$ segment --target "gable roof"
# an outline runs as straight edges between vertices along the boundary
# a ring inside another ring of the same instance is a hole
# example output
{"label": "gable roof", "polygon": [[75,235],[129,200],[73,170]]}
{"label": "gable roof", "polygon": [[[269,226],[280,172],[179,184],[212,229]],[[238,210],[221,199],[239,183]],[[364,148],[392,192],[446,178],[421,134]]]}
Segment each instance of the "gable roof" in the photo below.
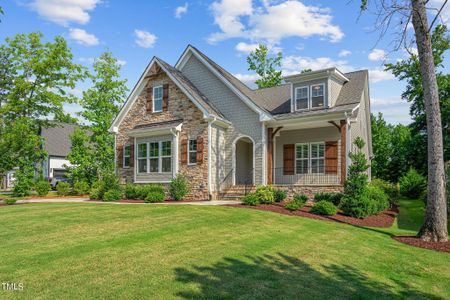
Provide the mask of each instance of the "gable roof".
{"label": "gable roof", "polygon": [[349,72],[344,75],[350,80],[344,84],[340,92],[336,101],[335,106],[339,106],[342,105],[359,103],[361,99],[361,96],[364,90],[366,82],[368,78],[368,70],[358,70],[360,71]]}
{"label": "gable roof", "polygon": [[47,151],[48,156],[55,156],[66,157],[71,149],[71,142],[70,137],[78,126],[77,124],[62,123],[56,122],[54,127],[45,127],[41,128],[41,135],[44,140],[43,149]]}

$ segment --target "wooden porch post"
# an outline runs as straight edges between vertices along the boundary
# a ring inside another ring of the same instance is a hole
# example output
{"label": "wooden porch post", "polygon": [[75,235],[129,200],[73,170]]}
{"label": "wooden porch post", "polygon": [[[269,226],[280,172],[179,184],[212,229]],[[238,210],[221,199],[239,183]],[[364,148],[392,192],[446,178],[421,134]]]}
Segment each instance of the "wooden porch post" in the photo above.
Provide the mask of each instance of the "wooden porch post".
{"label": "wooden porch post", "polygon": [[346,120],[341,120],[340,123],[341,143],[341,184],[344,184],[346,179],[346,170],[347,168],[346,163],[347,159],[346,152],[346,140],[347,126]]}
{"label": "wooden porch post", "polygon": [[268,139],[267,164],[267,184],[270,185],[273,183],[273,128],[268,128],[267,135],[268,133]]}

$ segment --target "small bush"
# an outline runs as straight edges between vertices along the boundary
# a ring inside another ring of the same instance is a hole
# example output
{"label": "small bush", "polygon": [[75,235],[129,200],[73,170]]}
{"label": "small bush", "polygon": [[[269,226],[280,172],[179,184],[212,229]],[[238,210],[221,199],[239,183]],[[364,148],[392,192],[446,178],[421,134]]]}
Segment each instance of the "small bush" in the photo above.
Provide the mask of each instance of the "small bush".
{"label": "small bush", "polygon": [[249,193],[251,194],[247,194],[244,198],[243,196],[242,202],[244,205],[248,205],[255,206],[259,205],[260,203],[258,196],[254,193]]}
{"label": "small bush", "polygon": [[305,195],[301,194],[296,194],[293,196],[293,200],[298,201],[305,203],[306,203],[306,202],[308,199],[309,198]]}
{"label": "small bush", "polygon": [[187,178],[183,174],[179,173],[170,183],[169,190],[170,197],[175,200],[180,200],[184,199],[189,192],[189,184]]}
{"label": "small bush", "polygon": [[4,198],[4,203],[8,205],[14,205],[18,199],[16,198],[6,198],[5,200]]}
{"label": "small bush", "polygon": [[123,194],[121,190],[119,189],[110,189],[104,193],[102,200],[106,202],[122,200]]}
{"label": "small bush", "polygon": [[371,181],[370,186],[376,187],[379,188],[384,191],[384,192],[389,198],[389,202],[392,204],[396,204],[399,196],[399,188],[397,184],[394,184],[384,180],[376,178]]}
{"label": "small bush", "polygon": [[84,181],[78,181],[74,183],[74,194],[77,195],[85,195],[89,193],[90,188],[88,183]]}
{"label": "small bush", "polygon": [[66,182],[58,182],[56,186],[57,194],[61,196],[65,196],[69,194],[70,190],[70,184]]}
{"label": "small bush", "polygon": [[127,199],[137,199],[139,198],[137,194],[138,186],[135,185],[131,183],[127,183],[125,186],[124,191],[126,200]]}
{"label": "small bush", "polygon": [[148,194],[144,200],[146,203],[150,203],[163,202],[165,197],[164,193],[154,191],[149,193]]}
{"label": "small bush", "polygon": [[[159,184],[148,184],[144,185],[135,185],[134,190],[135,188],[134,194],[135,192],[135,198],[142,199],[140,200],[145,200],[145,199],[149,193],[155,192],[164,194],[164,186]],[[132,191],[127,191],[130,192]],[[132,199],[134,198],[129,198]]]}
{"label": "small bush", "polygon": [[285,191],[276,189],[276,190],[273,191],[274,195],[275,202],[281,202],[286,199],[287,195],[287,192]]}
{"label": "small bush", "polygon": [[314,199],[316,202],[323,201],[327,201],[332,203],[336,206],[338,206],[340,204],[343,194],[341,193],[318,193],[314,195]]}
{"label": "small bush", "polygon": [[359,197],[350,197],[345,195],[342,200],[340,207],[344,214],[354,217],[359,218],[365,218],[371,215],[377,214],[382,211],[386,210],[389,206],[388,196],[384,193],[382,189],[372,186],[368,186],[365,190]]}
{"label": "small bush", "polygon": [[258,198],[260,203],[269,204],[271,204],[275,202],[274,191],[272,187],[270,186],[259,186],[256,190],[256,192],[255,193]]}
{"label": "small bush", "polygon": [[35,185],[35,189],[38,195],[41,196],[46,196],[49,192],[51,188],[50,184],[48,181],[44,180],[38,180]]}
{"label": "small bush", "polygon": [[91,188],[89,192],[89,198],[92,200],[101,200],[101,197],[99,188],[94,188],[96,187],[92,188]]}
{"label": "small bush", "polygon": [[312,208],[311,207],[311,212],[315,214],[324,215],[334,215],[337,213],[337,209],[335,205],[331,202],[326,200],[322,200],[317,202],[316,202]]}
{"label": "small bush", "polygon": [[294,195],[293,199],[288,202],[283,207],[289,210],[294,211],[301,209],[305,204],[308,199],[307,196],[303,195],[295,194],[297,195]]}
{"label": "small bush", "polygon": [[423,197],[426,191],[427,185],[426,178],[418,173],[417,171],[411,168],[405,175],[401,177],[399,181],[400,187],[400,193],[405,196],[411,199],[417,199]]}

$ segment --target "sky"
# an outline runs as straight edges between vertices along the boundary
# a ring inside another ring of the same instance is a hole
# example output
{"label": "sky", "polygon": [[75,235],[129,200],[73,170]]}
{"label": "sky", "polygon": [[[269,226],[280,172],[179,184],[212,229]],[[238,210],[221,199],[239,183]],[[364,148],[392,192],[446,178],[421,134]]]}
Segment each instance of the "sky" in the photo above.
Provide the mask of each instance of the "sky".
{"label": "sky", "polygon": [[[137,1],[101,0],[11,0],[1,4],[5,13],[0,18],[0,42],[19,33],[41,31],[49,42],[57,35],[65,37],[73,51],[74,62],[90,67],[95,58],[105,51],[111,51],[122,67],[121,76],[127,80],[130,91],[153,56],[158,56],[173,66],[188,44],[192,44],[245,83],[254,88],[255,74],[248,70],[246,56],[260,43],[267,44],[272,55],[280,51],[283,55],[282,67],[283,75],[298,73],[305,68],[315,70],[334,66],[344,72],[362,69],[369,69],[371,105],[372,113],[382,112],[387,122],[407,124],[411,121],[409,114],[409,104],[400,97],[406,86],[383,68],[384,63],[393,62],[409,57],[405,49],[394,51],[392,40],[400,28],[395,26],[380,40],[380,32],[375,25],[375,16],[371,10],[360,15],[359,0],[264,0],[168,1],[141,0]],[[450,24],[450,7],[446,5],[438,22]],[[71,93],[81,97],[81,92],[89,87],[88,83],[81,83]],[[65,107],[67,111],[73,114],[80,110],[79,105],[73,104]],[[445,0],[430,0],[431,6],[440,7]],[[444,61],[448,67],[449,58]],[[408,32],[413,33],[410,25]]]}

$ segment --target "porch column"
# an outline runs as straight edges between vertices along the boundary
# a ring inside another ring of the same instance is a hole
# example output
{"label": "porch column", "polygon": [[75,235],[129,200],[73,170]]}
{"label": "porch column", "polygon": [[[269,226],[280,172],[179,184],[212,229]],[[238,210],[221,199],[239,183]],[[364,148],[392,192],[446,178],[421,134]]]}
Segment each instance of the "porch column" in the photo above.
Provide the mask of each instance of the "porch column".
{"label": "porch column", "polygon": [[346,165],[347,157],[346,152],[347,148],[346,146],[347,140],[346,142],[347,129],[347,125],[346,120],[341,120],[340,123],[341,143],[341,184],[344,184],[346,179],[346,171],[347,167]]}
{"label": "porch column", "polygon": [[270,185],[273,183],[273,135],[273,128],[268,128],[267,133],[268,137],[267,138],[268,144],[267,142],[268,147],[267,152],[267,184]]}

